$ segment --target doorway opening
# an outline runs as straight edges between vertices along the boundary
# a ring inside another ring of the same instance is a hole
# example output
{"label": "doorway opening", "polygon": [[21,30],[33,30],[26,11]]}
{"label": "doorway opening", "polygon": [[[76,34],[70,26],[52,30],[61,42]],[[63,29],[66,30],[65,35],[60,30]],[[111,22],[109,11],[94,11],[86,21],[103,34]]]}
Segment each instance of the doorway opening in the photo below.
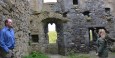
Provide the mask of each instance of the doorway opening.
{"label": "doorway opening", "polygon": [[48,43],[44,43],[48,45],[47,46],[46,53],[53,54],[64,54],[65,51],[63,47],[64,47],[64,43],[63,34],[63,21],[61,19],[53,18],[49,18],[45,19],[42,21],[44,26],[44,28],[45,40],[44,41]]}
{"label": "doorway opening", "polygon": [[89,32],[88,30],[89,34],[89,45],[91,50],[92,50],[96,49],[95,44],[96,46],[96,42],[99,36],[98,34],[98,30],[101,29],[105,29],[106,31],[105,27],[90,27],[88,28]]}
{"label": "doorway opening", "polygon": [[58,52],[57,37],[56,26],[56,24],[54,23],[48,23],[48,35],[47,33],[48,37],[48,41],[49,45],[48,43],[48,48],[47,53],[53,54],[57,54]]}
{"label": "doorway opening", "polygon": [[48,27],[48,31],[49,43],[56,43],[57,37],[56,27],[55,23],[50,24],[49,22]]}

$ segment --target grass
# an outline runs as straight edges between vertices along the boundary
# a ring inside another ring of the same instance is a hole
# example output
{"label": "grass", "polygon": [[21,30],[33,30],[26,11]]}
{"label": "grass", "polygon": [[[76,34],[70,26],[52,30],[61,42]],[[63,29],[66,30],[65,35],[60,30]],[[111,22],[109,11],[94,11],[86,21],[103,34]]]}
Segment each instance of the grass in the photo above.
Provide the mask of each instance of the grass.
{"label": "grass", "polygon": [[49,38],[49,43],[56,43],[57,37],[57,32],[55,31],[50,31],[48,32]]}
{"label": "grass", "polygon": [[23,57],[24,58],[50,58],[48,56],[43,53],[39,52],[34,52],[36,51],[32,52],[32,53],[28,55]]}

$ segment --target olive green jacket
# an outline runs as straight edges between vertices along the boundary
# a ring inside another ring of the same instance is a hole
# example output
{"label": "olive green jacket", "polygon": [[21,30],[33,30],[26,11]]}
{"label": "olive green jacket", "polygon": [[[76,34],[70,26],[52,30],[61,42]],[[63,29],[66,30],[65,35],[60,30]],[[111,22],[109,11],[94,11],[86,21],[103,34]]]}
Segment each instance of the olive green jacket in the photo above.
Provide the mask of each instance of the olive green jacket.
{"label": "olive green jacket", "polygon": [[100,38],[98,38],[96,44],[97,42],[97,47],[98,45],[97,51],[99,55],[98,56],[102,58],[107,58],[108,56],[108,51],[107,42],[104,40]]}

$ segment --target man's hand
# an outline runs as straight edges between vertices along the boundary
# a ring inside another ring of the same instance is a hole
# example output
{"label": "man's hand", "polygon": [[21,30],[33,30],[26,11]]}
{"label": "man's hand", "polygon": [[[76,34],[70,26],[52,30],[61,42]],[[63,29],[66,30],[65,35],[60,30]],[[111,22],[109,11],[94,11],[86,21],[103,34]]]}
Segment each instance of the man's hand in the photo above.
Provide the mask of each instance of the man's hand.
{"label": "man's hand", "polygon": [[12,49],[11,51],[10,49],[8,53],[12,53]]}
{"label": "man's hand", "polygon": [[13,55],[13,51],[11,50],[9,50],[8,55],[7,53],[6,57],[11,57]]}

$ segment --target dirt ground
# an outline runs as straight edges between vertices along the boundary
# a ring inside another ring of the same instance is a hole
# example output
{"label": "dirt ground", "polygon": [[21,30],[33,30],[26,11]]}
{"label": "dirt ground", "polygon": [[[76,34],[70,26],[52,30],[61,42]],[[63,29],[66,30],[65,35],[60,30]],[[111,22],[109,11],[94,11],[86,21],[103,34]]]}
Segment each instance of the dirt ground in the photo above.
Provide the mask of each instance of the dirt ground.
{"label": "dirt ground", "polygon": [[[51,58],[69,58],[66,56],[64,56],[56,54],[49,54],[47,55]],[[93,51],[92,51],[89,53],[90,57],[88,58],[99,58],[94,54],[97,54]],[[109,52],[109,57],[107,58],[115,58],[115,52],[113,53]]]}
{"label": "dirt ground", "polygon": [[66,56],[64,56],[56,54],[49,54],[48,56],[51,58],[69,58]]}
{"label": "dirt ground", "polygon": [[[91,51],[90,54],[90,58],[99,58],[94,54],[97,54],[93,51]],[[115,58],[115,51],[114,53],[110,52],[109,53],[109,57],[107,58]]]}

